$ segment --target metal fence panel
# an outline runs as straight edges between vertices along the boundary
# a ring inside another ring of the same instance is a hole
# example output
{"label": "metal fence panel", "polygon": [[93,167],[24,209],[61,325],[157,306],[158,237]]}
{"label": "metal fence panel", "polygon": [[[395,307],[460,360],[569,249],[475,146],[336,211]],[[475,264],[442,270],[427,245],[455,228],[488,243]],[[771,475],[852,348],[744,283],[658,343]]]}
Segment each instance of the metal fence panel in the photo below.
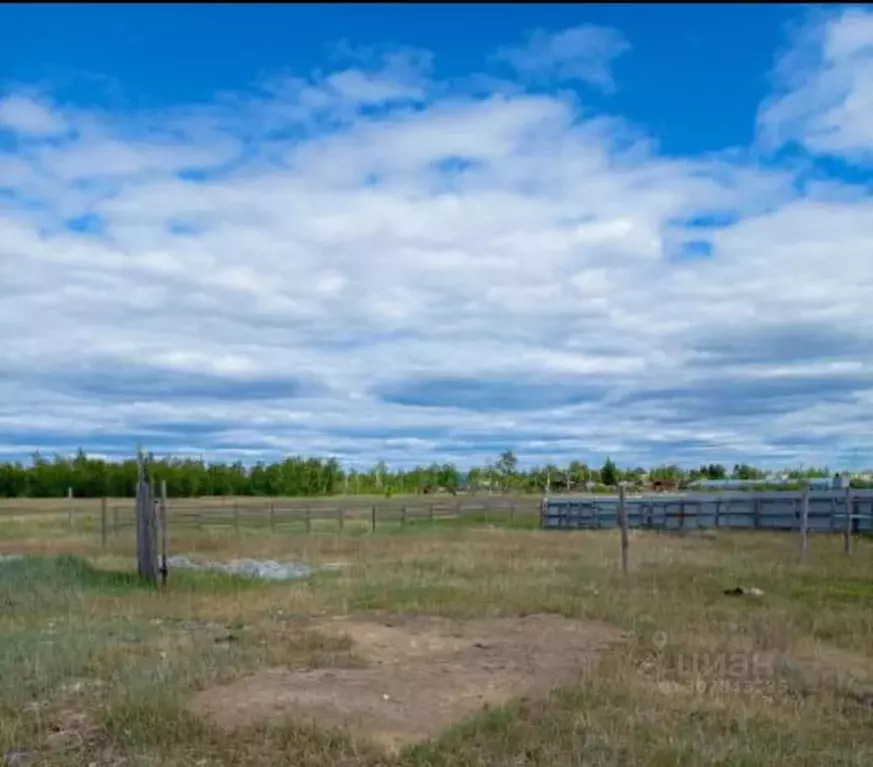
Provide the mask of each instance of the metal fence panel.
{"label": "metal fence panel", "polygon": [[[692,529],[716,529],[798,530],[802,493],[798,491],[768,491],[759,493],[733,492],[627,498],[628,526],[676,531]],[[810,491],[808,527],[810,532],[843,532],[846,522],[846,498],[852,498],[852,528],[854,532],[873,533],[873,490],[853,490],[849,497],[844,490]],[[542,524],[546,529],[596,529],[618,527],[618,498],[610,497],[548,498]]]}

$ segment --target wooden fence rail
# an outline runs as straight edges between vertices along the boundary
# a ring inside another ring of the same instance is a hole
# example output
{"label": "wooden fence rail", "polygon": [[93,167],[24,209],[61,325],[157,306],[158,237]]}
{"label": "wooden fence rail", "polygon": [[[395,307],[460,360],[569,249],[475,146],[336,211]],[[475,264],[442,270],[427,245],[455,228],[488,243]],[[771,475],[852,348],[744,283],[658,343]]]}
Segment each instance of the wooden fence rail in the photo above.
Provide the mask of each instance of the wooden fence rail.
{"label": "wooden fence rail", "polygon": [[[187,499],[169,500],[166,512],[167,526],[174,534],[184,534],[184,530],[225,529],[240,535],[253,531],[274,534],[314,534],[357,535],[424,525],[437,525],[448,520],[487,525],[493,523],[501,525],[535,527],[539,516],[539,499],[533,497],[511,498],[489,497],[426,501],[406,500],[375,502],[370,498],[355,498],[348,502],[327,504],[323,501],[310,503],[277,499],[209,499],[209,503],[197,503]],[[137,522],[134,502],[102,499],[68,499],[60,504],[0,504],[0,518],[51,519],[63,512],[65,525],[73,532],[98,534],[104,546],[118,537],[135,531]]]}

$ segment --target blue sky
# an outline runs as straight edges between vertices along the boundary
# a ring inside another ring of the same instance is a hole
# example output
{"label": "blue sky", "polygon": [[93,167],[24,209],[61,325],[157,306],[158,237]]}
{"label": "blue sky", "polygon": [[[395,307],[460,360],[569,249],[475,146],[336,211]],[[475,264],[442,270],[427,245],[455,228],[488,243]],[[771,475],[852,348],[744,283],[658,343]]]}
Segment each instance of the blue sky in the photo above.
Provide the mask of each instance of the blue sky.
{"label": "blue sky", "polygon": [[466,465],[513,447],[525,462],[615,459],[624,464],[705,461],[873,465],[873,203],[873,11],[870,6],[276,5],[73,5],[0,7],[0,438],[0,457],[78,447],[117,456],[142,439],[152,450],[254,460],[287,452],[331,454],[359,464],[453,460]]}

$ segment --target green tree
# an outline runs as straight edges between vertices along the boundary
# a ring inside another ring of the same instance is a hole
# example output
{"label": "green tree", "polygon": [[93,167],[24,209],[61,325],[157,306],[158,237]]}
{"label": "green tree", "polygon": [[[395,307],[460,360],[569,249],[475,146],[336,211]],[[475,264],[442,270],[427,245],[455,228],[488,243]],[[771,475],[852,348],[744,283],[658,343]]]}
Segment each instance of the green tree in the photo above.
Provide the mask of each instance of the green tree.
{"label": "green tree", "polygon": [[496,463],[495,467],[501,481],[502,488],[505,490],[511,486],[513,477],[515,476],[518,466],[518,460],[512,450],[501,453]]}
{"label": "green tree", "polygon": [[619,472],[617,467],[610,457],[607,457],[600,471],[600,477],[602,484],[609,486],[617,486],[619,481]]}

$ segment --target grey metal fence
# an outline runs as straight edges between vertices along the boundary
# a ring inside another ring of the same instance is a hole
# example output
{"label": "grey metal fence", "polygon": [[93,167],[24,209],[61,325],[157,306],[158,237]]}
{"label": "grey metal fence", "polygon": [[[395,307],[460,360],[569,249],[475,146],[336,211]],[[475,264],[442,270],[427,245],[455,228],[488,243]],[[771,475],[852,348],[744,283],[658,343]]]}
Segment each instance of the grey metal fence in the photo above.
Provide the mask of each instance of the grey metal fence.
{"label": "grey metal fence", "polygon": [[[630,527],[677,531],[693,529],[717,529],[799,530],[803,493],[799,491],[769,491],[765,492],[728,492],[662,496],[628,497],[625,502]],[[846,528],[846,514],[849,510],[852,533],[873,533],[873,490],[813,490],[809,494],[808,532],[844,532]],[[548,529],[596,529],[617,527],[619,502],[616,496],[577,498],[549,498],[544,500],[541,511],[541,527]]]}

